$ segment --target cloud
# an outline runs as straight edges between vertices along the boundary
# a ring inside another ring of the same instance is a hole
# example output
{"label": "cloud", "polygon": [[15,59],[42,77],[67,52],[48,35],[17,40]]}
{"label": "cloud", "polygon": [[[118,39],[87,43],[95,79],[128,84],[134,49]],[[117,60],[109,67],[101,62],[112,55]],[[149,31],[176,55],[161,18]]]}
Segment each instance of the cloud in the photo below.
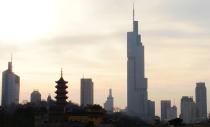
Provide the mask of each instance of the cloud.
{"label": "cloud", "polygon": [[210,16],[209,9],[210,1],[208,0],[201,0],[203,1],[195,0],[186,0],[182,1],[182,0],[171,1],[165,0],[161,6],[160,10],[159,12],[167,18],[165,19],[172,21],[170,22],[175,22],[179,21],[183,22],[187,24],[192,23],[197,26],[201,27],[206,30],[206,26],[210,23]]}

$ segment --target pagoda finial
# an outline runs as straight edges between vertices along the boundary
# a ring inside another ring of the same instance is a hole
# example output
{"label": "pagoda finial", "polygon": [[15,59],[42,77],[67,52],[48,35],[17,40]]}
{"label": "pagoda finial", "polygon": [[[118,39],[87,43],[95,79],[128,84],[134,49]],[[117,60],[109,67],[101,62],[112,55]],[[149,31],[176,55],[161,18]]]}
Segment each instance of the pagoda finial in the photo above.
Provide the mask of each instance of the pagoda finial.
{"label": "pagoda finial", "polygon": [[61,77],[63,77],[63,69],[61,67]]}

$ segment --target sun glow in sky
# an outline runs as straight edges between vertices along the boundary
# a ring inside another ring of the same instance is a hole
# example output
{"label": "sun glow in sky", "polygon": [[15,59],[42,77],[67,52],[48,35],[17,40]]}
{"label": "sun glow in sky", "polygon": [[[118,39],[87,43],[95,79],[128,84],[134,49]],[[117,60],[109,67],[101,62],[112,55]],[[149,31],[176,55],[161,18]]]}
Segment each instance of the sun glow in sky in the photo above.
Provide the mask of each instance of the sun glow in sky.
{"label": "sun glow in sky", "polygon": [[7,42],[12,42],[7,40],[13,40],[13,42],[26,42],[39,38],[47,36],[54,28],[56,24],[55,8],[55,3],[51,2],[51,0],[37,0],[33,1],[29,0],[1,0],[0,3],[0,14],[1,18],[0,23],[0,36],[1,40],[3,40]]}
{"label": "sun glow in sky", "polygon": [[[54,97],[55,85],[55,80],[58,80],[60,75],[60,68],[62,67],[64,71],[64,79],[69,82],[69,99],[79,104],[80,92],[80,79],[83,74],[88,78],[92,78],[94,83],[94,102],[103,105],[108,94],[108,89],[112,87],[116,107],[126,108],[126,64],[127,60],[126,55],[126,32],[132,31],[132,1],[128,0],[27,0],[0,0],[0,72],[6,70],[8,61],[10,58],[11,51],[14,55],[14,72],[21,77],[20,103],[24,100],[29,100],[31,92],[35,89],[39,89],[44,100],[49,93]],[[206,82],[208,93],[210,93],[210,57],[210,31],[208,27],[210,25],[209,0],[178,0],[174,1],[164,0],[159,1],[145,0],[136,0],[135,6],[136,10],[136,19],[139,20],[139,30],[142,36],[142,40],[145,47],[145,69],[148,80],[148,90],[149,98],[156,101],[156,110],[158,115],[160,110],[160,100],[167,99],[174,100],[178,108],[180,102],[181,96],[194,96],[195,83],[199,81]]]}

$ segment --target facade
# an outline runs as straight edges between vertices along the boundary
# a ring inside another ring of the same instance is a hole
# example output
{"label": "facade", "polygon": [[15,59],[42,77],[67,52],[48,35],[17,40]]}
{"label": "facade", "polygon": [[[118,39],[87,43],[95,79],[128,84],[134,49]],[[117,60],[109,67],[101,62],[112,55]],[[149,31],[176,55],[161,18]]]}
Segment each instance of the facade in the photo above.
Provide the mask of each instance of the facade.
{"label": "facade", "polygon": [[31,101],[32,103],[36,103],[41,102],[41,95],[39,91],[38,90],[34,90],[31,94]]}
{"label": "facade", "polygon": [[207,100],[206,87],[204,82],[198,82],[200,83],[196,83],[196,87],[195,91],[196,101],[197,113],[197,117],[199,121],[206,120],[207,118]]}
{"label": "facade", "polygon": [[168,120],[167,117],[167,110],[171,108],[171,101],[169,100],[162,100],[161,103],[161,121],[167,121]]}
{"label": "facade", "polygon": [[155,117],[155,102],[154,101],[148,100],[148,117],[152,119],[156,118]]}
{"label": "facade", "polygon": [[93,93],[94,95],[93,91],[94,93],[93,88],[94,90],[93,86],[94,88],[93,84],[92,79],[86,79],[82,78],[81,81],[81,87],[80,98],[80,102],[81,106],[92,105],[94,104],[93,99]]}
{"label": "facade", "polygon": [[167,121],[177,118],[177,107],[175,105],[167,109]]}
{"label": "facade", "polygon": [[20,83],[20,77],[18,75],[14,74],[14,72],[12,70],[12,61],[10,62],[8,62],[8,69],[2,73],[2,100],[1,98],[2,102],[1,105],[4,106],[8,106],[12,104],[17,104],[19,103],[19,99]]}
{"label": "facade", "polygon": [[134,9],[133,12],[133,31],[127,33],[127,110],[128,114],[133,116],[137,116],[143,119],[147,119],[148,117],[148,101],[147,82],[147,78],[145,78],[144,61],[144,47],[141,41],[141,36],[138,32],[138,21],[135,21],[134,16]]}
{"label": "facade", "polygon": [[112,89],[109,89],[109,94],[105,103],[104,104],[104,108],[106,111],[111,113],[112,111],[113,113],[114,104],[114,100],[112,96]]}
{"label": "facade", "polygon": [[192,97],[184,96],[183,96],[181,100],[181,111],[180,118],[183,119],[183,122],[188,124],[193,123],[197,122],[196,121],[196,106],[195,102],[194,102]]}

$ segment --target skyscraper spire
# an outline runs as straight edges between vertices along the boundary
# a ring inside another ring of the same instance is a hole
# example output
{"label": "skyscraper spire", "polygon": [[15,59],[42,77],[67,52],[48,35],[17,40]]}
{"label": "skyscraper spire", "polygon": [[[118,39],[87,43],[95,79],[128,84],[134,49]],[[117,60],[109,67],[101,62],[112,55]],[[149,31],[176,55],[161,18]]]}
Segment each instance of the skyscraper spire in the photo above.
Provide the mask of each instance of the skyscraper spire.
{"label": "skyscraper spire", "polygon": [[135,3],[133,1],[133,22],[135,19],[135,9],[134,5]]}
{"label": "skyscraper spire", "polygon": [[8,68],[9,72],[12,72],[12,64],[13,56],[11,52],[11,56],[9,57],[11,57],[9,62],[8,63]]}
{"label": "skyscraper spire", "polygon": [[112,89],[109,89],[109,97],[112,97]]}

